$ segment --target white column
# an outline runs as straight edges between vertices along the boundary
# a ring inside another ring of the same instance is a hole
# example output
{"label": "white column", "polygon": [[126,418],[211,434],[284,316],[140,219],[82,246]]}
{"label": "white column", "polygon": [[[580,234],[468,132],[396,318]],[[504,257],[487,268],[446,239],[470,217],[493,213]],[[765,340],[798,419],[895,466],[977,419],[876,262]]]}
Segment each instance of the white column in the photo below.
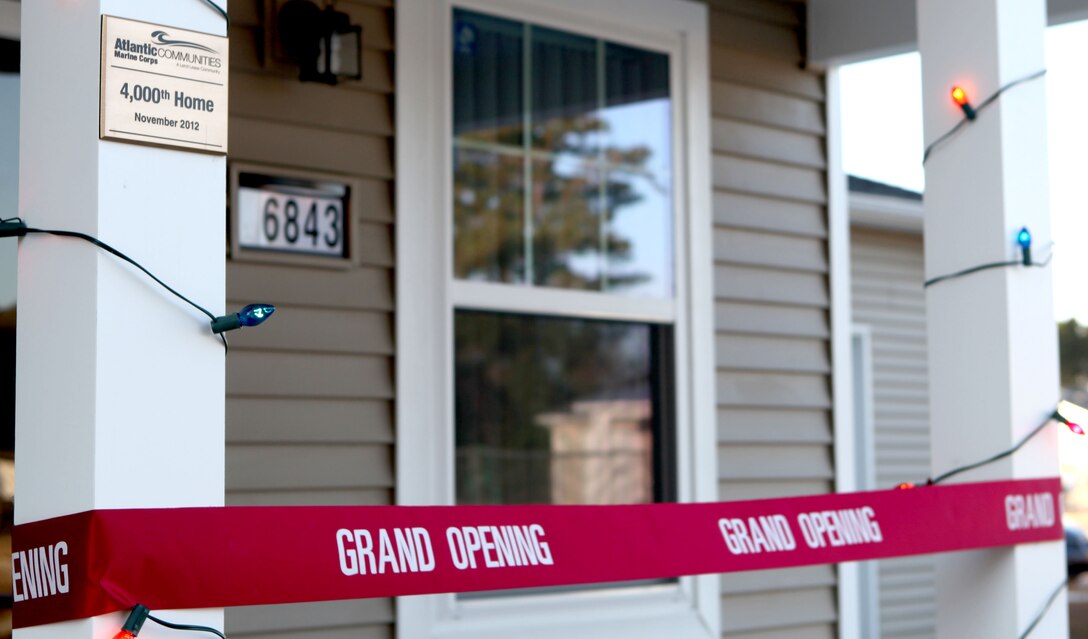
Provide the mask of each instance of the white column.
{"label": "white column", "polygon": [[[17,443],[17,524],[90,509],[153,507],[221,506],[224,498],[224,350],[210,333],[207,318],[172,296],[136,270],[91,245],[76,239],[31,234],[19,243],[16,439]],[[99,140],[100,14],[225,35],[225,20],[202,0],[36,0],[22,3],[22,52],[20,214],[31,227],[77,230],[99,237],[132,257],[169,284],[216,315],[223,313],[224,275],[225,157],[221,156]],[[103,617],[15,631],[18,639],[112,639],[126,615],[118,613]],[[157,611],[162,618],[222,628],[222,609],[194,611]],[[152,639],[174,633],[148,622],[140,639]]]}
{"label": "white column", "polygon": [[[1051,413],[1059,396],[1056,330],[1052,314],[1050,269],[1017,266],[990,270],[934,285],[927,290],[933,473],[937,474],[1010,448]],[[1020,258],[1015,234],[1024,225],[1034,234],[1036,261],[1050,252],[1044,82],[1037,79],[1010,89],[957,134],[933,150],[926,166],[925,219],[926,278],[990,262]],[[922,58],[925,137],[928,145],[961,120],[962,113],[949,97],[953,85],[963,86],[975,106],[1003,85],[1044,69],[1045,0],[918,0],[919,44]],[[1018,637],[1065,578],[1062,542],[938,556],[938,637],[981,637],[996,639]],[[956,477],[952,482],[1058,476],[1056,430],[1049,428],[1013,457]],[[1063,594],[1031,635],[1036,639],[1067,636],[1067,601]]]}

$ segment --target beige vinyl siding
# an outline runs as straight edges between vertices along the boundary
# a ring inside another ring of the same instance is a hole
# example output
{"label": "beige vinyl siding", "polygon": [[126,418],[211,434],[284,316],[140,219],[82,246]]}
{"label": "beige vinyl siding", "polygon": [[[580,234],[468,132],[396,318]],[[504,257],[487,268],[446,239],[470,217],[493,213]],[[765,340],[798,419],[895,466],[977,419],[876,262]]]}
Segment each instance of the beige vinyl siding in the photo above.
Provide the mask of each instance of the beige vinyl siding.
{"label": "beige vinyl siding", "polygon": [[[393,352],[393,72],[393,0],[340,0],[335,7],[364,28],[364,80],[334,86],[298,82],[298,69],[274,60],[263,39],[274,18],[263,13],[275,3],[262,0],[231,0],[230,160],[345,175],[361,180],[358,222],[352,236],[361,258],[347,270],[227,261],[227,308],[232,309],[257,300],[277,305],[277,314],[258,330],[233,332],[227,364],[226,447],[227,504],[232,505],[272,505],[393,504]],[[261,639],[390,639],[393,635],[394,606],[391,598],[228,609],[227,636]]]}
{"label": "beige vinyl siding", "polygon": [[[719,498],[729,500],[826,493],[833,490],[830,339],[825,153],[824,76],[803,69],[802,46],[805,20],[803,3],[778,0],[710,0],[711,55],[715,315],[717,367]],[[722,575],[722,635],[738,639],[832,639],[836,632],[836,573],[833,565],[806,568]]]}
{"label": "beige vinyl siding", "polygon": [[[871,338],[875,488],[886,488],[905,481],[919,482],[930,475],[926,325],[923,287],[923,246],[920,234],[854,228],[851,235],[853,323],[869,327]],[[888,639],[924,639],[935,635],[934,559],[928,556],[878,561],[878,572],[881,637]]]}

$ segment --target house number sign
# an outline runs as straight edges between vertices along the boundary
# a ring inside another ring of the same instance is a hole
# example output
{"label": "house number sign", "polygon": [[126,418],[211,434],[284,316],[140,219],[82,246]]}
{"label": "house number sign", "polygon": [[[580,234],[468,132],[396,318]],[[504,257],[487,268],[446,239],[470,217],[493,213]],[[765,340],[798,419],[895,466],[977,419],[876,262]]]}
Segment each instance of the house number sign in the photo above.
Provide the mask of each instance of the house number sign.
{"label": "house number sign", "polygon": [[239,238],[241,247],[253,249],[281,251],[343,257],[345,248],[344,200],[342,196],[313,193],[301,193],[269,189],[242,188],[239,193]]}
{"label": "house number sign", "polygon": [[214,35],[109,16],[102,17],[100,105],[100,138],[224,154],[227,150],[228,80],[228,39]]}
{"label": "house number sign", "polygon": [[234,163],[231,167],[231,212],[230,219],[232,258],[277,263],[290,263],[341,268],[350,267],[353,257],[353,230],[360,188],[356,180],[349,177],[290,170],[278,167]]}

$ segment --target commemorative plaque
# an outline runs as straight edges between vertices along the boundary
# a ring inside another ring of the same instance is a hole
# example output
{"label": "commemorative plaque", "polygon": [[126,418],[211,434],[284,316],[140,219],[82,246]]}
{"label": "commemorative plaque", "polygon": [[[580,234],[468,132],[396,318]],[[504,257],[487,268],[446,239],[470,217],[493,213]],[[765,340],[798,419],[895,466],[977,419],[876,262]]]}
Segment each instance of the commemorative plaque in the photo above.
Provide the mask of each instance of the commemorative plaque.
{"label": "commemorative plaque", "polygon": [[227,153],[228,77],[228,39],[214,35],[109,16],[102,16],[100,106],[100,138],[223,154]]}

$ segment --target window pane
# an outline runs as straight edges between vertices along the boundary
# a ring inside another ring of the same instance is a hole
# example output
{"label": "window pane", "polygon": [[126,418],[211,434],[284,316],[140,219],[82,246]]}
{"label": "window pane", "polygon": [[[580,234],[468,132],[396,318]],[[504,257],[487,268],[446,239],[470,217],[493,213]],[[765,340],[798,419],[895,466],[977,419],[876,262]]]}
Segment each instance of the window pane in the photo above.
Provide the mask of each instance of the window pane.
{"label": "window pane", "polygon": [[644,167],[666,182],[671,181],[671,107],[669,93],[669,72],[667,55],[615,44],[607,43],[606,48],[606,85],[605,106],[601,115],[607,132],[605,141],[607,160],[611,163]]}
{"label": "window pane", "polygon": [[601,290],[602,258],[605,247],[602,243],[602,214],[601,171],[598,163],[584,161],[569,157],[546,160],[533,160],[532,167],[533,278],[536,285],[574,289]]}
{"label": "window pane", "polygon": [[609,43],[606,47],[606,105],[601,116],[607,130],[605,155],[610,166],[609,181],[608,259],[606,290],[619,293],[660,297],[671,296],[673,283],[672,260],[673,235],[672,230],[671,112],[668,59],[667,55]]}
{"label": "window pane", "polygon": [[533,27],[531,31],[532,139],[534,148],[559,153],[574,153],[580,155],[595,155],[594,133],[601,127],[597,117],[602,98],[598,85],[598,41],[593,39],[545,28]]}
{"label": "window pane", "polygon": [[453,189],[454,205],[454,275],[464,279],[500,282],[519,282],[524,280],[524,201],[523,192],[524,174],[523,161],[519,156],[469,149],[455,149],[453,155],[454,177]]}
{"label": "window pane", "polygon": [[651,297],[669,297],[672,293],[672,257],[673,236],[671,206],[671,194],[668,183],[661,183],[653,174],[630,168],[615,168],[608,172],[608,193],[606,200],[608,205],[606,289],[611,292]]}
{"label": "window pane", "polygon": [[458,310],[455,314],[456,486],[458,504],[552,503],[557,504],[642,504],[669,497],[670,437],[664,432],[670,410],[661,390],[667,369],[667,327],[645,324],[569,319]]}
{"label": "window pane", "polygon": [[[672,297],[674,280],[671,105],[668,55],[556,30],[455,9],[454,14],[454,95],[455,147],[465,159],[455,161],[455,277],[658,298]],[[494,170],[484,151],[505,155]],[[515,156],[522,161],[522,176],[518,178]],[[464,149],[484,149],[469,157]],[[528,114],[520,112],[526,95]]]}
{"label": "window pane", "polygon": [[524,27],[522,23],[455,9],[453,15],[453,80],[454,136],[521,146],[523,133],[523,79]]}

